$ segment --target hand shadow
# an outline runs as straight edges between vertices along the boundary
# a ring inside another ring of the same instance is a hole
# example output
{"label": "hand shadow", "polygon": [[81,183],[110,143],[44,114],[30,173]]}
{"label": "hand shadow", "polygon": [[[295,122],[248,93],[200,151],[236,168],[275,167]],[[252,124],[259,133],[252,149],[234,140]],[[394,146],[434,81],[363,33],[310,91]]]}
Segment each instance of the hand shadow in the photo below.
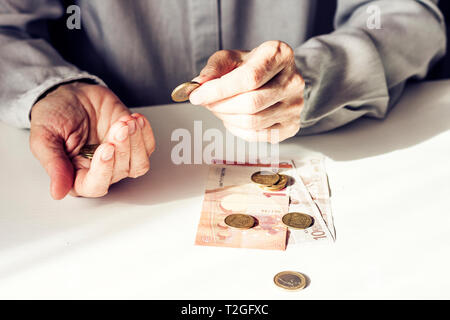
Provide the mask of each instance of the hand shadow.
{"label": "hand shadow", "polygon": [[319,152],[337,161],[353,160],[370,157],[414,146],[450,129],[450,80],[409,84],[399,102],[391,111],[384,120],[366,118],[360,119],[350,124],[330,132],[313,136],[296,137],[287,141],[287,149],[296,148],[295,145]]}

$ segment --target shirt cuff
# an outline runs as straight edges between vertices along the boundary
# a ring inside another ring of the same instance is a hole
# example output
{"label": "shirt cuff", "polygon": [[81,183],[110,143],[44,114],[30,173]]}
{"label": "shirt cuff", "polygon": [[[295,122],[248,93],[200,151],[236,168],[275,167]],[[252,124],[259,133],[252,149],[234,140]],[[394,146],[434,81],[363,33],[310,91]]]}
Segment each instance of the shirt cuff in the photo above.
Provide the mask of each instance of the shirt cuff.
{"label": "shirt cuff", "polygon": [[15,124],[20,127],[25,128],[30,128],[30,115],[33,105],[37,102],[40,97],[52,88],[59,85],[70,82],[78,80],[90,80],[99,85],[106,86],[106,84],[98,77],[85,72],[81,72],[70,76],[60,77],[52,77],[48,79],[44,82],[38,86],[28,91],[24,94],[17,100],[17,104]]}

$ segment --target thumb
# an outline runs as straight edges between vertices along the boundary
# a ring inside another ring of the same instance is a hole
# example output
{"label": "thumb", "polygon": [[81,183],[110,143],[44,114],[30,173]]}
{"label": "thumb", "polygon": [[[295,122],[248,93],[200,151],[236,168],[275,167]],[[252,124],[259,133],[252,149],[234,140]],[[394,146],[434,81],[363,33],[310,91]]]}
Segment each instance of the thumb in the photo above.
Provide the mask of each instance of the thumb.
{"label": "thumb", "polygon": [[237,67],[241,62],[241,52],[236,50],[221,50],[216,52],[209,58],[207,63],[198,76],[191,80],[202,84],[211,80],[219,78],[224,75],[228,73]]}
{"label": "thumb", "polygon": [[45,169],[50,177],[50,192],[52,197],[57,200],[64,198],[71,189],[73,185],[74,177],[74,169],[70,160],[65,151],[64,147],[65,143],[63,139],[50,132],[47,128],[40,127],[31,127],[30,142],[31,151]]}

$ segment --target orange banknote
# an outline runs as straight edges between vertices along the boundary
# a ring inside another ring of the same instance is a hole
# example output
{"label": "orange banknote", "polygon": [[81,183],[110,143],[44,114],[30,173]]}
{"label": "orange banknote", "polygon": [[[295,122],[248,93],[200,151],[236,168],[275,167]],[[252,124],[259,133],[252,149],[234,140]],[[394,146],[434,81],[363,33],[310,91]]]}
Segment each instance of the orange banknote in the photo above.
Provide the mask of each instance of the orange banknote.
{"label": "orange banknote", "polygon": [[[265,192],[256,185],[251,182],[250,177],[260,166],[242,165],[211,165],[208,178],[196,240],[196,245],[218,246],[240,248],[251,248],[281,250],[285,250],[287,229],[281,222],[281,217],[287,212],[289,204],[289,196],[285,189],[278,192]],[[256,220],[256,224],[253,228],[244,230],[231,228],[224,223],[224,220],[229,214],[251,214]]]}

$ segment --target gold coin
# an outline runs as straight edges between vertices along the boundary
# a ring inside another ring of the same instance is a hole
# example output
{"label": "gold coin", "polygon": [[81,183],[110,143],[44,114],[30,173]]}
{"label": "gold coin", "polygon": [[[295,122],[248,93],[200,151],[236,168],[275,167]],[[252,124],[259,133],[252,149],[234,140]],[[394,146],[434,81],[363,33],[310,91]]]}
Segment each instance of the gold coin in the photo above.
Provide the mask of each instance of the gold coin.
{"label": "gold coin", "polygon": [[86,145],[81,148],[79,154],[84,157],[90,159],[92,159],[95,152],[99,145],[100,144],[92,144],[90,145]]}
{"label": "gold coin", "polygon": [[231,214],[226,217],[224,221],[227,225],[234,228],[243,229],[248,229],[253,227],[255,223],[255,219],[252,216],[244,214]]}
{"label": "gold coin", "polygon": [[275,285],[284,289],[293,291],[296,290],[300,290],[306,287],[306,277],[302,274],[298,272],[292,271],[284,271],[275,275],[274,280]]}
{"label": "gold coin", "polygon": [[270,171],[259,171],[254,173],[253,173],[251,177],[252,182],[253,182],[259,185],[267,186],[271,186],[277,184],[280,179],[280,175],[277,174]]}
{"label": "gold coin", "polygon": [[282,218],[282,222],[287,226],[296,229],[305,229],[311,226],[313,222],[313,218],[309,215],[301,213],[295,212],[285,214]]}
{"label": "gold coin", "polygon": [[277,191],[281,190],[285,188],[289,179],[289,176],[281,174],[280,175],[280,180],[275,184],[271,186],[267,186],[261,185],[259,187],[264,190],[269,191]]}
{"label": "gold coin", "polygon": [[171,96],[172,100],[176,102],[181,102],[189,100],[189,96],[191,92],[198,88],[200,85],[199,83],[194,81],[189,81],[191,82],[186,82],[178,86],[172,91]]}

